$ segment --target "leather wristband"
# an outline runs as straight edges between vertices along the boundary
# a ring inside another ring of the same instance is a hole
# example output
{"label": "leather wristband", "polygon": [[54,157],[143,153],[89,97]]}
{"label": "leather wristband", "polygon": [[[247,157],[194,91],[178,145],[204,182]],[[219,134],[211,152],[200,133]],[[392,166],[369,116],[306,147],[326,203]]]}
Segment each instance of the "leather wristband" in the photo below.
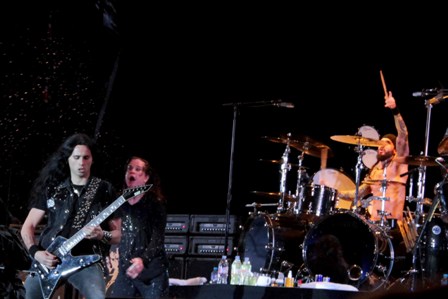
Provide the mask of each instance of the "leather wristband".
{"label": "leather wristband", "polygon": [[35,245],[30,246],[30,248],[28,250],[29,253],[32,258],[34,258],[34,257],[36,253],[36,252],[40,250],[40,247],[39,246],[34,244]]}
{"label": "leather wristband", "polygon": [[398,115],[400,112],[398,108],[399,107],[396,107],[392,109],[391,108],[393,115]]}

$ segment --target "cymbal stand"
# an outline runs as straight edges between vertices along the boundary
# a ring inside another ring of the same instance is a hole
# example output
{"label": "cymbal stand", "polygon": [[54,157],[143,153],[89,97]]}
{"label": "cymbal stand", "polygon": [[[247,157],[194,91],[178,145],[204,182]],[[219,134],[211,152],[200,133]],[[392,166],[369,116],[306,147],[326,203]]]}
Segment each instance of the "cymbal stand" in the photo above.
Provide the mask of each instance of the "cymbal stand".
{"label": "cymbal stand", "polygon": [[305,152],[303,150],[300,155],[298,157],[298,163],[297,180],[296,191],[295,195],[297,200],[294,211],[296,214],[300,212],[302,208],[302,205],[304,197],[304,190],[305,190],[304,186],[302,182],[306,171],[302,166],[303,161]]}
{"label": "cymbal stand", "polygon": [[390,199],[386,197],[387,181],[387,167],[390,162],[384,165],[383,172],[383,180],[381,184],[381,188],[382,194],[381,198],[377,198],[381,200],[381,210],[378,211],[378,214],[381,215],[381,219],[379,224],[381,227],[385,227],[388,225],[386,217],[391,214],[385,211],[385,202]]}
{"label": "cymbal stand", "polygon": [[423,207],[425,188],[425,186],[426,166],[419,165],[418,169],[417,190],[416,204],[415,217],[415,219],[414,217],[416,227],[420,227],[420,218],[423,216],[424,212]]}
{"label": "cymbal stand", "polygon": [[[425,192],[426,172],[426,166],[420,165],[419,168],[418,191],[417,192],[417,201],[415,213],[415,224],[418,225],[420,218],[424,213],[423,206]],[[425,139],[424,152],[421,152],[424,156],[428,155],[429,135],[430,130],[431,114],[432,108],[434,101],[434,97],[433,99],[425,100],[425,105],[427,109],[426,125],[425,130]]]}
{"label": "cymbal stand", "polygon": [[281,196],[278,203],[278,207],[277,211],[280,213],[285,211],[286,210],[285,205],[286,188],[287,174],[291,167],[290,162],[289,164],[288,159],[290,151],[289,138],[291,134],[292,133],[288,133],[287,135],[288,137],[288,141],[286,145],[285,150],[282,157],[282,162],[280,168],[281,175],[280,182],[280,190]]}
{"label": "cymbal stand", "polygon": [[358,152],[357,163],[356,162],[355,178],[356,182],[355,183],[355,195],[353,205],[353,212],[357,212],[359,196],[359,189],[362,169],[364,169],[364,166],[362,162],[362,157],[364,154],[363,147],[364,146],[358,143],[357,147],[355,149],[356,152]]}

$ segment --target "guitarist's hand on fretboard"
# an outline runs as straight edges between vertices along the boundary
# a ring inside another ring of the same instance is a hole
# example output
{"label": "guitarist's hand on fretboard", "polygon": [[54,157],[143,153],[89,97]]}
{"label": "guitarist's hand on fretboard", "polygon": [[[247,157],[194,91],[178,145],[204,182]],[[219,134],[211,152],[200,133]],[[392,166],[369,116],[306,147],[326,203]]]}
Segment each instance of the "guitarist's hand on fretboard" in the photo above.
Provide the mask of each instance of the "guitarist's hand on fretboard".
{"label": "guitarist's hand on fretboard", "polygon": [[84,233],[86,234],[85,238],[88,239],[92,239],[90,240],[96,239],[100,240],[103,238],[104,234],[102,228],[99,226],[85,226],[83,229]]}
{"label": "guitarist's hand on fretboard", "polygon": [[55,268],[57,264],[59,264],[60,261],[58,257],[52,254],[47,251],[43,250],[36,252],[34,257],[35,259],[36,260],[44,266],[50,269],[51,269]]}

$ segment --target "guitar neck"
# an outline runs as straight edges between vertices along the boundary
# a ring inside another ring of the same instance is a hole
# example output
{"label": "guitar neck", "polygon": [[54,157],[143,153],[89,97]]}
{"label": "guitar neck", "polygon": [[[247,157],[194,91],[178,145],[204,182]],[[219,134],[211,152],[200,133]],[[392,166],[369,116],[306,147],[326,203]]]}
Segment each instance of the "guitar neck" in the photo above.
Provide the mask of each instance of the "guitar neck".
{"label": "guitar neck", "polygon": [[[105,209],[83,227],[93,226],[97,226],[101,224],[105,220],[116,210],[125,202],[128,200],[123,197],[125,196],[121,196],[118,198]],[[63,255],[71,251],[72,248],[76,246],[79,242],[83,240],[87,234],[81,229],[66,241],[64,243],[59,249]]]}

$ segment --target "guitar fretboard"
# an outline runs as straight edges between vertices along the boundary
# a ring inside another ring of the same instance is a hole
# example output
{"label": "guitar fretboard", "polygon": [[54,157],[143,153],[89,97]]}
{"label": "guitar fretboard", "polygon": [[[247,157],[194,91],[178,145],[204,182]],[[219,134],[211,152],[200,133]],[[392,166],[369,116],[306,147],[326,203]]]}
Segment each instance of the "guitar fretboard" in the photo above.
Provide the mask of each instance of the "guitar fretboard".
{"label": "guitar fretboard", "polygon": [[[125,196],[121,196],[117,199],[88,223],[85,227],[90,226],[97,226],[101,224],[105,220],[127,200],[123,197]],[[77,245],[81,241],[85,238],[86,234],[82,228],[70,238],[63,243],[58,249],[61,255],[65,255],[69,253],[73,247]]]}

